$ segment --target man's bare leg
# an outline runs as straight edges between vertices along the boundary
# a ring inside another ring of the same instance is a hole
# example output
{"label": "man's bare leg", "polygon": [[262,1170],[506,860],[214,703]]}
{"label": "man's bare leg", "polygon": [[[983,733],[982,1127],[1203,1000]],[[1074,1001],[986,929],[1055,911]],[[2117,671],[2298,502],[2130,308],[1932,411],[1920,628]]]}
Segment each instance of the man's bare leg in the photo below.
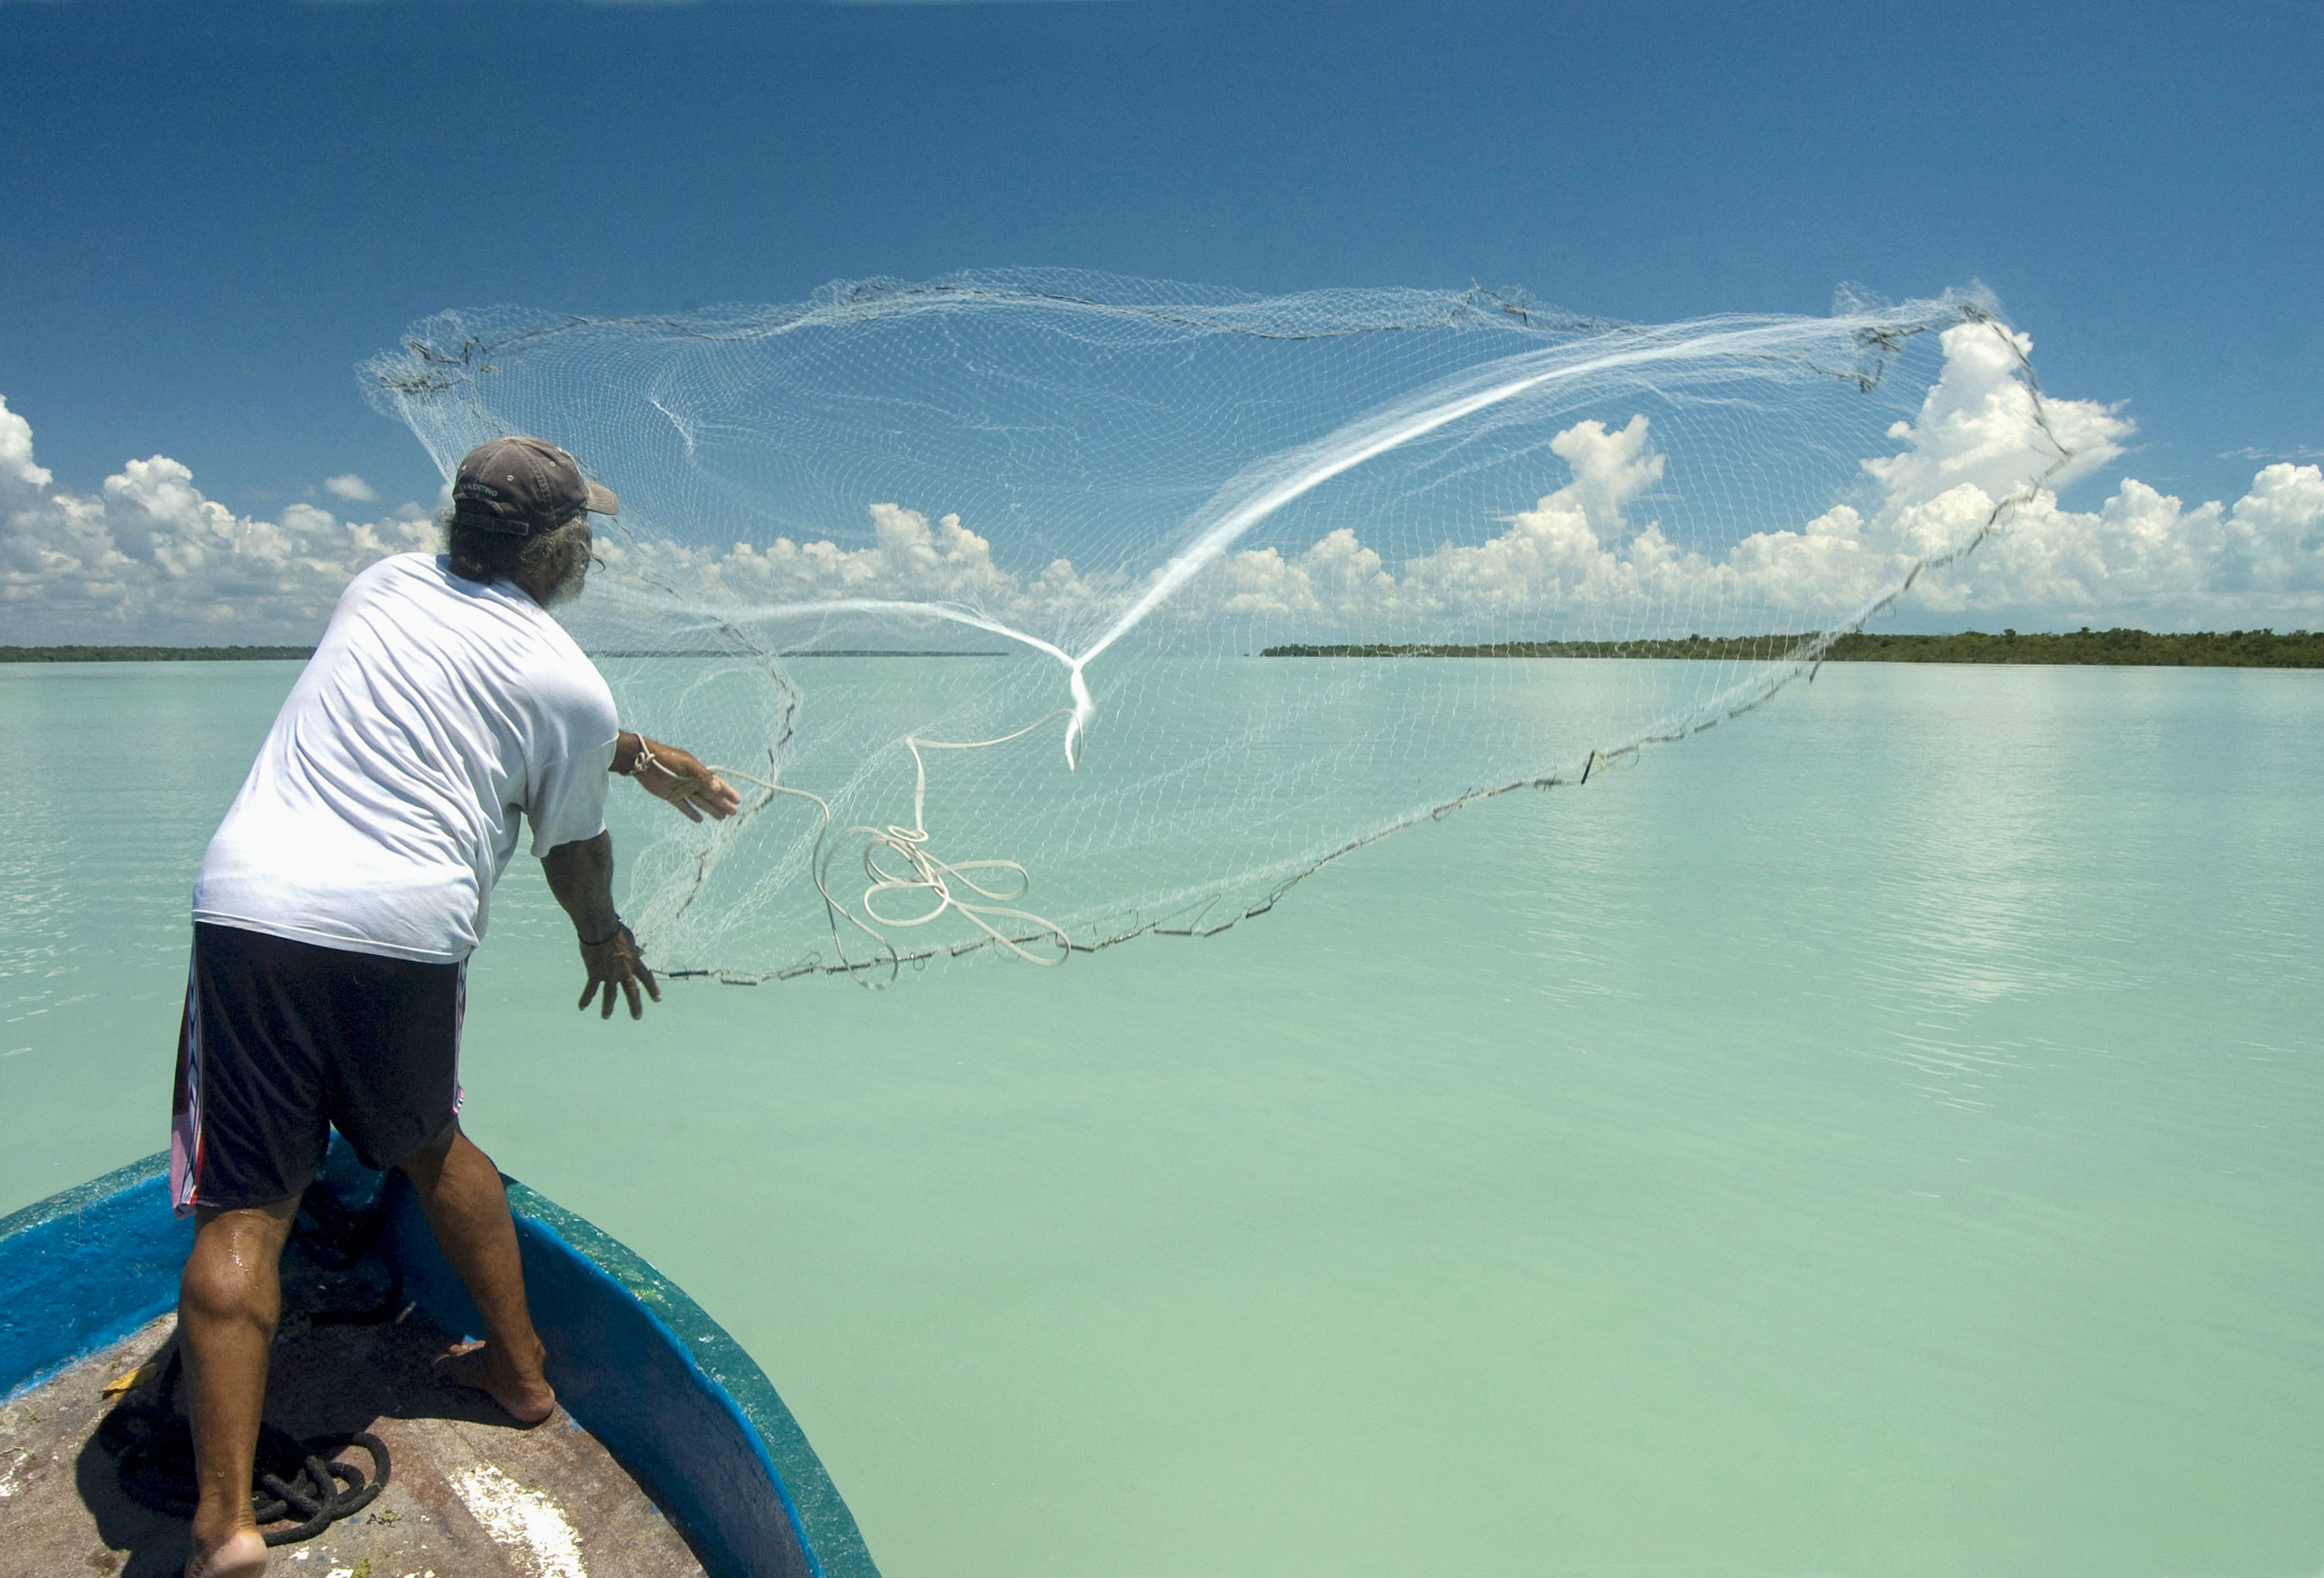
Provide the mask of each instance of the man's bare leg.
{"label": "man's bare leg", "polygon": [[254,1520],[252,1503],[253,1476],[271,1349],[280,1313],[279,1259],[299,1204],[294,1196],[264,1207],[198,1213],[197,1240],[181,1275],[179,1330],[186,1360],[199,1501],[192,1522],[188,1578],[254,1578],[266,1570],[266,1549]]}
{"label": "man's bare leg", "polygon": [[546,1352],[530,1320],[517,1240],[502,1179],[491,1160],[459,1130],[456,1121],[439,1138],[398,1165],[413,1184],[438,1242],[485,1323],[486,1344],[462,1356],[454,1378],[489,1392],[519,1422],[532,1425],[549,1417],[556,1406],[555,1395],[541,1371]]}

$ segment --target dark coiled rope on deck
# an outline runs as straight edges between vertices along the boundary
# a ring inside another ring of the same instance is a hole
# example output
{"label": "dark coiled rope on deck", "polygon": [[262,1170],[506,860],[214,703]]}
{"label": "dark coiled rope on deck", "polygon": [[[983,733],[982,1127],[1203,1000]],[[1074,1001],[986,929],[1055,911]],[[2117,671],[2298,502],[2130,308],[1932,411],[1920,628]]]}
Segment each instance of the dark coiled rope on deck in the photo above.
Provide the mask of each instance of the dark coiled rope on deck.
{"label": "dark coiled rope on deck", "polygon": [[[387,1485],[392,1472],[388,1448],[371,1432],[325,1434],[300,1439],[263,1422],[254,1466],[253,1514],[269,1547],[306,1541],[368,1506]],[[124,1400],[101,1421],[96,1439],[116,1461],[116,1476],[124,1493],[143,1506],[169,1516],[190,1519],[198,1508],[198,1493],[189,1424],[174,1407],[173,1398],[182,1369],[182,1351],[174,1347],[152,1401]],[[330,1270],[346,1270],[355,1265],[375,1242],[380,1228],[378,1210],[350,1211],[319,1183],[305,1191],[297,1236],[302,1249]],[[308,1325],[380,1324],[393,1319],[401,1303],[401,1271],[393,1266],[383,1298],[364,1308],[309,1311]],[[372,1474],[335,1459],[355,1445],[363,1448],[372,1460]],[[266,1528],[295,1515],[301,1520],[287,1527]]]}
{"label": "dark coiled rope on deck", "polygon": [[[367,1432],[318,1435],[300,1440],[274,1426],[261,1425],[252,1495],[254,1515],[268,1547],[305,1541],[367,1507],[386,1485],[392,1472],[388,1450],[379,1437]],[[97,1440],[116,1458],[119,1484],[131,1500],[164,1515],[191,1519],[198,1498],[190,1428],[171,1403],[182,1366],[180,1354],[173,1352],[152,1402],[124,1402],[110,1412],[98,1426]],[[353,1446],[361,1446],[372,1459],[372,1473],[334,1459]],[[295,1516],[301,1520],[287,1528],[266,1527]]]}

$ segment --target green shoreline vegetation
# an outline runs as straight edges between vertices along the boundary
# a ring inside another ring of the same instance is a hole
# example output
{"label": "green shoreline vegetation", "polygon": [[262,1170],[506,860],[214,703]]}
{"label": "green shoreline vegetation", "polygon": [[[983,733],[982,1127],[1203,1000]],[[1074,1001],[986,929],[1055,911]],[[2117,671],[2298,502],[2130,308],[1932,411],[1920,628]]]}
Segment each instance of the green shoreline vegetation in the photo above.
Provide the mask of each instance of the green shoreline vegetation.
{"label": "green shoreline vegetation", "polygon": [[[2324,632],[2280,633],[2268,630],[2160,634],[2125,627],[2096,632],[2086,627],[2072,632],[1965,632],[1950,634],[1851,634],[1840,637],[1825,655],[1826,661],[2043,665],[2324,668]],[[1811,637],[1803,633],[1759,636],[1643,640],[1621,641],[1513,641],[1466,646],[1388,645],[1291,645],[1266,648],[1263,657],[1389,657],[1664,659],[1765,661],[1781,659]]]}
{"label": "green shoreline vegetation", "polygon": [[[2072,632],[1965,632],[1949,634],[1851,634],[1840,637],[1825,655],[1827,661],[2056,665],[2324,668],[2324,632],[2257,630],[2220,632],[2155,633],[2125,627],[2096,632],[2086,627]],[[1477,645],[1360,644],[1273,646],[1262,650],[1261,657],[1364,657],[1636,659],[1767,661],[1780,659],[1811,637],[1805,633],[1626,641],[1510,641]],[[180,647],[70,645],[67,646],[0,646],[0,662],[69,662],[305,660],[314,649],[301,646]],[[789,657],[1001,657],[1007,653],[981,651],[808,651]],[[608,657],[684,656],[679,653],[604,653]]]}
{"label": "green shoreline vegetation", "polygon": [[119,662],[140,661],[306,660],[313,655],[312,646],[243,646],[190,647],[67,645],[63,646],[0,646],[0,662]]}

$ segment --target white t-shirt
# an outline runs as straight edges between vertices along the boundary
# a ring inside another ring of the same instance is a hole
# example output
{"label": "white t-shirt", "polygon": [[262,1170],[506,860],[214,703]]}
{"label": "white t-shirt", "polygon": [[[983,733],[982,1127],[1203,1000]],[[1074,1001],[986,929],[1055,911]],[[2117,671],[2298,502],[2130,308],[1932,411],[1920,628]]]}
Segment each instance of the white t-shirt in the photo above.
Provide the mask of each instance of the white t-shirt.
{"label": "white t-shirt", "polygon": [[516,852],[521,815],[531,822],[533,854],[601,833],[617,717],[607,685],[564,628],[521,589],[503,579],[487,586],[454,576],[441,558],[406,553],[374,565],[353,579],[209,847],[193,893],[193,918],[346,950],[421,962],[464,960],[484,935],[490,891]]}

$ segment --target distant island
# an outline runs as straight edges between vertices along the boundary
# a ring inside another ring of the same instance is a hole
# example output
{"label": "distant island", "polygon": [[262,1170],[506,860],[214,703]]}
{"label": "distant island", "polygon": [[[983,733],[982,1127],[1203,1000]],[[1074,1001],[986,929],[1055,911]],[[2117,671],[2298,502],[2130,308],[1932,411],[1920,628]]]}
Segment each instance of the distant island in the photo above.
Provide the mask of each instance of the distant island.
{"label": "distant island", "polygon": [[[2072,632],[1965,632],[1950,634],[1853,634],[1840,637],[1825,656],[1828,661],[1987,664],[2219,667],[2324,669],[2324,632],[2233,631],[2225,632],[2155,633],[2125,627],[2095,632],[2087,627]],[[1266,658],[1527,658],[1768,660],[1778,660],[1811,637],[1796,633],[1737,637],[1690,637],[1619,641],[1511,641],[1472,645],[1373,644],[1283,645],[1263,649]],[[74,645],[33,647],[0,646],[0,662],[72,662],[305,660],[314,649],[301,646],[158,647]],[[997,651],[809,651],[785,657],[1004,657]],[[605,652],[600,657],[712,656],[707,652]]]}
{"label": "distant island", "polygon": [[[1856,633],[1840,637],[1825,655],[1828,661],[1985,664],[2324,668],[2324,632],[2280,633],[2268,630],[2160,634],[2125,627],[2095,632],[2086,627],[2070,633],[1967,632],[1935,635]],[[1263,657],[1364,657],[1652,659],[1769,660],[1779,659],[1810,638],[1803,633],[1758,636],[1643,640],[1622,641],[1514,641],[1473,645],[1288,645],[1266,648]]]}
{"label": "distant island", "polygon": [[145,661],[305,660],[314,654],[311,646],[248,646],[187,647],[72,645],[69,646],[0,646],[0,662],[115,662]]}

